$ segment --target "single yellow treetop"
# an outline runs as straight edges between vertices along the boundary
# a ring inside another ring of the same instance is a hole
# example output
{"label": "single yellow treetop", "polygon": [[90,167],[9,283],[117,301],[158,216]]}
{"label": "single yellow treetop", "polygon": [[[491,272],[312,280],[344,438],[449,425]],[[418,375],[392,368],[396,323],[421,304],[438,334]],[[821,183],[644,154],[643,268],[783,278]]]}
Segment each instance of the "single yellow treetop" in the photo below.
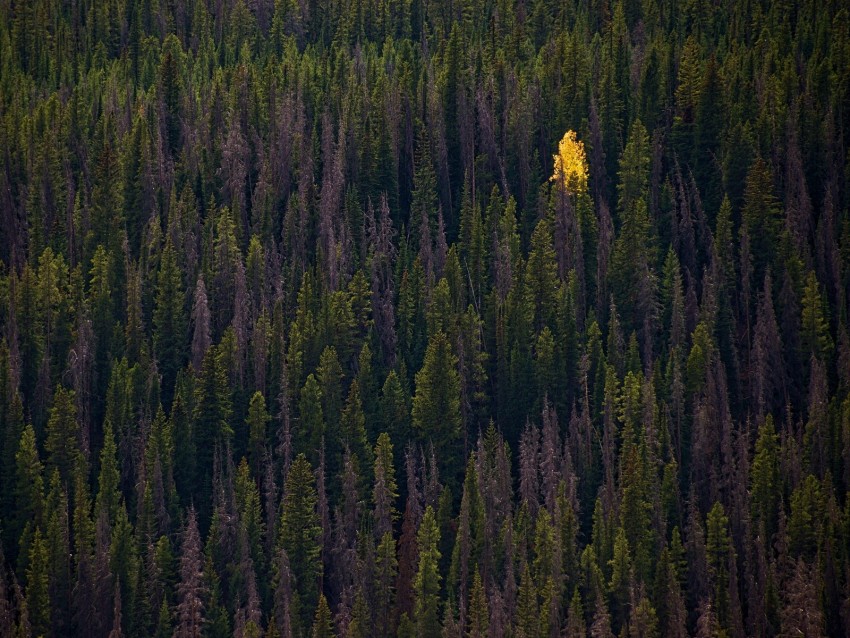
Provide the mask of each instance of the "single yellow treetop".
{"label": "single yellow treetop", "polygon": [[587,189],[588,169],[584,144],[576,139],[576,132],[568,130],[559,143],[558,154],[554,155],[554,172],[550,180],[562,184],[570,194],[582,193]]}

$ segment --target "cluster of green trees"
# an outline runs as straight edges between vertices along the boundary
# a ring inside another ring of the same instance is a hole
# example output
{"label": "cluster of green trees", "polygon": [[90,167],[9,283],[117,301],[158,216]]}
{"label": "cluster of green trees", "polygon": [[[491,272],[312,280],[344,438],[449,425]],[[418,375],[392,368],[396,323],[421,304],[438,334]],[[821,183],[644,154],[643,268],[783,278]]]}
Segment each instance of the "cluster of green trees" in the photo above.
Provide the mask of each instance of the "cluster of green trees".
{"label": "cluster of green trees", "polygon": [[0,0],[0,636],[447,636],[536,638],[846,636],[850,630],[850,153],[850,13],[842,1],[508,0]]}

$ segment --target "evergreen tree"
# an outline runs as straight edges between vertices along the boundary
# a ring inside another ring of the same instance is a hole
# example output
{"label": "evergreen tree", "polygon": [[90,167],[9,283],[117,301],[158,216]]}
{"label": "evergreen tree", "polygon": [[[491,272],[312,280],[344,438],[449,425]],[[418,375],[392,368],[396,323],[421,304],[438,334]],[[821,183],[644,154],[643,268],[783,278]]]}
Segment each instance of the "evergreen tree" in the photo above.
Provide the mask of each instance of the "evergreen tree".
{"label": "evergreen tree", "polygon": [[213,347],[208,350],[204,358],[194,389],[194,412],[192,416],[192,429],[197,457],[197,467],[204,469],[201,475],[203,479],[199,491],[202,525],[206,524],[207,505],[211,504],[212,484],[212,476],[208,469],[212,467],[216,450],[225,450],[233,438],[233,430],[230,423],[232,412],[232,397],[224,362],[225,352],[223,348]]}
{"label": "evergreen tree", "polygon": [[441,473],[447,480],[458,474],[457,442],[461,435],[460,392],[460,379],[457,369],[457,359],[452,350],[449,340],[441,330],[430,338],[421,370],[416,375],[416,392],[413,400],[412,415],[412,424],[417,437],[425,443],[432,443],[439,459]]}
{"label": "evergreen tree", "polygon": [[324,595],[320,594],[312,629],[312,638],[333,638],[334,633],[330,610],[326,599]]}
{"label": "evergreen tree", "polygon": [[375,477],[372,498],[374,505],[374,532],[376,540],[382,542],[384,535],[388,533],[392,534],[394,524],[399,516],[394,504],[398,496],[398,488],[395,476],[395,469],[392,444],[388,435],[385,431],[378,438],[374,451],[374,473]]}
{"label": "evergreen tree", "polygon": [[473,578],[472,588],[470,592],[469,615],[469,626],[467,634],[470,638],[483,638],[488,635],[489,621],[489,615],[488,603],[479,572],[476,571]]}
{"label": "evergreen tree", "polygon": [[79,429],[76,416],[77,414],[75,398],[75,393],[60,386],[55,393],[46,432],[45,449],[47,453],[48,468],[57,468],[65,485],[70,485],[72,473],[77,464],[83,460],[78,439]]}
{"label": "evergreen tree", "polygon": [[46,544],[41,532],[40,528],[36,527],[29,553],[28,564],[26,575],[26,594],[28,618],[34,634],[40,636],[48,635],[50,631],[51,603],[49,595],[49,561]]}
{"label": "evergreen tree", "polygon": [[831,353],[833,345],[829,330],[829,324],[825,309],[825,305],[821,298],[820,287],[815,273],[811,270],[807,276],[802,301],[802,344],[806,355],[823,360],[827,360]]}
{"label": "evergreen tree", "polygon": [[440,631],[439,610],[439,598],[441,583],[441,577],[439,571],[439,563],[441,556],[438,546],[440,541],[440,534],[433,508],[429,505],[425,511],[417,535],[417,542],[419,553],[418,567],[414,583],[415,605],[414,611],[415,625],[415,635],[420,638],[438,635]]}
{"label": "evergreen tree", "polygon": [[257,477],[261,476],[261,466],[264,456],[264,449],[268,440],[267,427],[271,417],[267,412],[265,399],[261,392],[257,390],[251,398],[248,409],[248,415],[246,419],[246,424],[248,432],[248,442],[247,451],[253,475]]}
{"label": "evergreen tree", "polygon": [[770,166],[760,158],[756,158],[747,173],[743,207],[741,233],[745,230],[750,240],[755,280],[760,281],[763,277],[766,268],[775,264],[780,232],[780,209],[774,193],[773,176]]}
{"label": "evergreen tree", "polygon": [[290,561],[290,567],[294,583],[297,613],[302,627],[308,627],[311,623],[312,612],[319,600],[319,585],[322,574],[322,564],[320,556],[320,543],[322,530],[317,509],[318,500],[312,468],[304,455],[300,453],[293,462],[287,477],[280,509],[277,546],[285,551]]}
{"label": "evergreen tree", "polygon": [[375,626],[376,633],[381,636],[392,635],[395,597],[395,587],[398,569],[398,561],[396,555],[396,543],[390,531],[384,533],[376,550],[375,596],[374,600]]}
{"label": "evergreen tree", "polygon": [[717,501],[707,515],[707,526],[706,549],[708,560],[709,575],[712,583],[714,605],[722,626],[729,627],[730,602],[728,591],[728,574],[729,552],[733,551],[727,530],[729,521],[721,504]]}
{"label": "evergreen tree", "polygon": [[40,460],[34,431],[31,425],[27,425],[23,431],[16,455],[16,466],[15,505],[14,516],[4,517],[14,533],[15,539],[21,551],[24,555],[28,554],[32,540],[32,536],[44,513],[44,487],[43,466]]}
{"label": "evergreen tree", "polygon": [[301,393],[299,408],[300,420],[296,438],[296,449],[307,449],[312,459],[317,457],[326,433],[322,402],[322,394],[320,385],[314,374],[309,374]]}
{"label": "evergreen tree", "polygon": [[162,377],[163,404],[170,409],[177,373],[184,365],[186,337],[185,293],[174,247],[168,234],[160,259],[160,267],[157,279],[156,295],[153,316],[153,343]]}
{"label": "evergreen tree", "polygon": [[757,529],[763,530],[765,540],[769,541],[776,530],[776,518],[777,508],[781,494],[781,482],[779,462],[779,445],[772,415],[768,415],[759,429],[751,470],[752,492],[753,522]]}

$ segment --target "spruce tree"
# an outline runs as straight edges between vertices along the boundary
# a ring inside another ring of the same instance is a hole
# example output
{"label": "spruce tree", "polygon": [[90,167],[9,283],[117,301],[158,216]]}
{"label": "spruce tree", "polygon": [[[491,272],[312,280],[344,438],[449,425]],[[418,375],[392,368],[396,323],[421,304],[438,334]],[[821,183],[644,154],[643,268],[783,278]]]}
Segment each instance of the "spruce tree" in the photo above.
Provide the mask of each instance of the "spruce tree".
{"label": "spruce tree", "polygon": [[412,424],[417,437],[425,444],[432,443],[440,463],[441,475],[449,481],[459,473],[457,465],[459,460],[456,443],[461,435],[460,392],[460,379],[457,369],[457,360],[447,337],[441,330],[430,338],[421,370],[416,375],[416,392],[413,400],[412,417]]}
{"label": "spruce tree", "polygon": [[318,602],[319,584],[322,574],[322,564],[320,556],[320,543],[322,530],[317,509],[318,500],[312,468],[304,455],[300,453],[293,462],[287,475],[280,512],[277,547],[285,551],[289,558],[301,626],[308,628],[311,624],[312,612]]}
{"label": "spruce tree", "polygon": [[166,238],[166,243],[160,258],[160,267],[157,280],[155,303],[153,314],[153,343],[162,377],[163,405],[170,409],[177,373],[184,364],[187,333],[185,302],[185,293],[175,251],[169,234]]}
{"label": "spruce tree", "polygon": [[439,571],[439,564],[441,557],[438,547],[440,540],[440,534],[433,508],[429,505],[425,511],[417,535],[417,542],[419,555],[418,566],[414,583],[414,601],[415,635],[419,638],[439,635],[440,631],[439,610],[439,598],[441,583],[441,577]]}

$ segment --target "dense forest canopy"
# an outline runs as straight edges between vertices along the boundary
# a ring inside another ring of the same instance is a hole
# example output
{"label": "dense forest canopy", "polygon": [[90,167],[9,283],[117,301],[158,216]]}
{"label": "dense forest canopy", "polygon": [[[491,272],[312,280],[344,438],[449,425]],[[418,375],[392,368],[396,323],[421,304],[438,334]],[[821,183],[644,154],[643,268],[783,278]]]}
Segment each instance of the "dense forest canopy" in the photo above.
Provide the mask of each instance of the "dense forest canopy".
{"label": "dense forest canopy", "polygon": [[651,638],[850,635],[850,9],[837,0],[0,0],[0,636],[107,636]]}

